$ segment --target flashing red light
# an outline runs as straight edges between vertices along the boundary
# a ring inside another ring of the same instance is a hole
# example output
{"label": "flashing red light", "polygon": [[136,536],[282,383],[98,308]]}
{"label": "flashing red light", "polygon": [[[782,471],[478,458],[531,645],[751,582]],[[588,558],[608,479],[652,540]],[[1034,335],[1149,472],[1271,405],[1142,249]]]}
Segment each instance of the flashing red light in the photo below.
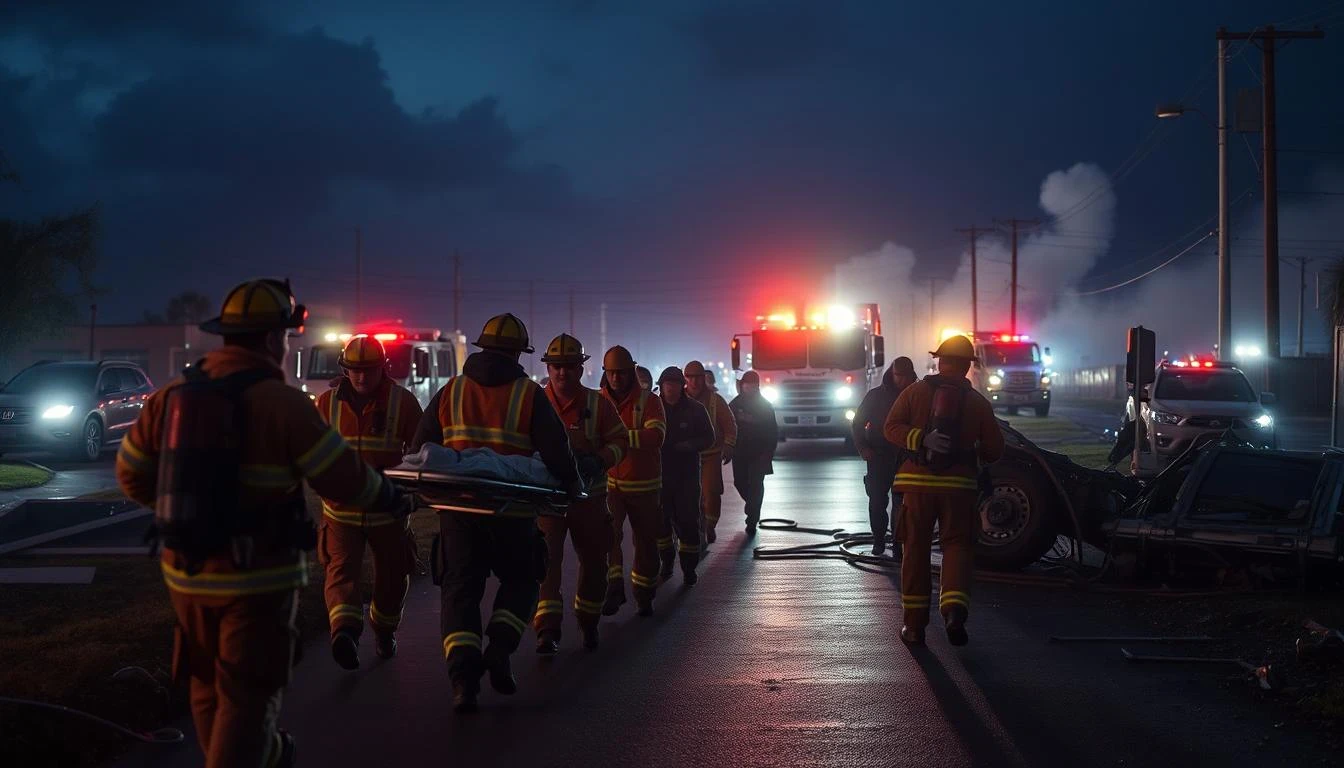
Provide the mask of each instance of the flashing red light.
{"label": "flashing red light", "polygon": [[771,377],[768,376],[764,378],[764,382],[767,384],[771,383],[772,381]]}
{"label": "flashing red light", "polygon": [[397,341],[405,338],[405,334],[395,333],[377,333],[372,336],[377,340],[381,342]]}
{"label": "flashing red light", "polygon": [[845,378],[845,383],[848,384],[852,384],[853,382],[853,375],[846,375]]}
{"label": "flashing red light", "polygon": [[1209,361],[1204,361],[1203,363],[1203,367],[1206,368],[1213,368],[1214,366],[1213,362]]}

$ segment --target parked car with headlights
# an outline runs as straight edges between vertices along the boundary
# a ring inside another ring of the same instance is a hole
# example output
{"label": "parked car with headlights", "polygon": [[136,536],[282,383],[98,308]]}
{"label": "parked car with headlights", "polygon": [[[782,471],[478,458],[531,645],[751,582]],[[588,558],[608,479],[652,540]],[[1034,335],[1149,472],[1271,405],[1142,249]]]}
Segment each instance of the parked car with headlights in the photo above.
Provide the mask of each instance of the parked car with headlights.
{"label": "parked car with headlights", "polygon": [[[1268,408],[1277,402],[1273,393],[1264,393],[1258,396],[1244,373],[1230,362],[1193,358],[1189,360],[1164,360],[1156,370],[1149,401],[1140,404],[1139,413],[1146,435],[1146,451],[1158,459],[1159,468],[1187,450],[1198,436],[1234,429],[1239,437],[1253,445],[1271,449],[1277,447],[1274,417]],[[1127,406],[1127,413],[1132,419],[1134,404],[1132,396]]]}
{"label": "parked car with headlights", "polygon": [[105,448],[117,444],[137,418],[146,400],[154,392],[154,386],[143,370],[133,363],[121,361],[40,362],[22,370],[0,389],[0,453],[49,451],[86,461],[98,460]]}

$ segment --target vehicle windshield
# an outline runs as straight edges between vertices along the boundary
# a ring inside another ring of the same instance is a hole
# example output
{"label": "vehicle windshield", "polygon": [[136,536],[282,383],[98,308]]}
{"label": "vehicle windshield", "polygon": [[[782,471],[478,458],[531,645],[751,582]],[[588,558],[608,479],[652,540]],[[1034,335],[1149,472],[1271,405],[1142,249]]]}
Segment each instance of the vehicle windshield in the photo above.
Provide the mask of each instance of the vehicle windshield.
{"label": "vehicle windshield", "polygon": [[781,330],[755,331],[752,336],[752,368],[759,370],[783,370],[807,367],[807,334],[799,331]]}
{"label": "vehicle windshield", "polygon": [[401,343],[387,344],[385,348],[388,356],[389,364],[388,371],[392,378],[402,380],[409,378],[411,374],[411,367],[412,349],[410,345]]}
{"label": "vehicle windshield", "polygon": [[92,389],[97,370],[94,366],[88,365],[75,366],[65,365],[41,365],[28,368],[15,375],[0,391],[9,394],[31,394],[48,392],[54,390],[87,390]]}
{"label": "vehicle windshield", "polygon": [[982,364],[989,367],[1027,365],[1031,365],[1041,363],[1039,348],[1036,344],[1008,343],[1000,344],[986,344],[982,346]]}
{"label": "vehicle windshield", "polygon": [[810,366],[814,368],[824,368],[846,370],[856,370],[865,368],[865,358],[864,337],[858,329],[842,331],[818,331],[810,334],[809,353]]}
{"label": "vehicle windshield", "polygon": [[1179,371],[1165,370],[1159,378],[1154,397],[1160,400],[1218,401],[1254,403],[1257,399],[1253,389],[1243,375],[1237,371]]}
{"label": "vehicle windshield", "polygon": [[326,381],[342,376],[343,372],[338,363],[343,348],[336,346],[324,346],[320,345],[309,348],[308,353],[308,369],[305,379],[312,380]]}

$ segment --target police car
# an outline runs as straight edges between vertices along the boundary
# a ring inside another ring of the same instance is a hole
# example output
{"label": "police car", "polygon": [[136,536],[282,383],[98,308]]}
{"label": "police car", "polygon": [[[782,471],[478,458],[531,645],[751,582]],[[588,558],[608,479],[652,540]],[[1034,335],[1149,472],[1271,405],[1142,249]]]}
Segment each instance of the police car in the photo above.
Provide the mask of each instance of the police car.
{"label": "police car", "polygon": [[[1198,436],[1235,429],[1238,436],[1254,444],[1270,448],[1276,448],[1275,420],[1267,408],[1277,402],[1272,392],[1258,395],[1244,373],[1231,362],[1194,357],[1184,360],[1164,360],[1157,367],[1148,402],[1139,404],[1147,442],[1145,450],[1164,464],[1187,450]],[[1132,396],[1127,404],[1127,419],[1134,418],[1134,401]]]}

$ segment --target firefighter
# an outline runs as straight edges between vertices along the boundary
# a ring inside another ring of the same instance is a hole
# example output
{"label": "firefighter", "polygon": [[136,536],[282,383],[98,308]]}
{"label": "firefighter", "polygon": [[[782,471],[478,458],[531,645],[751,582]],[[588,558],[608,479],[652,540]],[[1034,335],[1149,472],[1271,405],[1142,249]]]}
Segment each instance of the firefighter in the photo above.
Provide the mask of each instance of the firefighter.
{"label": "firefighter", "polygon": [[[480,678],[488,671],[492,689],[509,696],[518,691],[509,660],[535,611],[539,585],[546,575],[546,545],[532,511],[524,509],[489,516],[461,511],[440,513],[441,633],[456,712],[476,710]],[[531,380],[519,363],[520,355],[533,353],[526,326],[513,314],[502,314],[488,320],[474,345],[481,349],[466,358],[462,375],[451,378],[432,399],[421,420],[411,450],[433,441],[454,449],[486,448],[503,455],[529,456],[538,452],[547,469],[574,499],[582,493],[582,485],[564,426],[540,386]],[[490,642],[484,649],[480,604],[491,572],[500,580],[484,635]]]}
{"label": "firefighter", "polygon": [[773,407],[760,393],[760,376],[754,371],[747,371],[739,383],[740,394],[729,404],[738,428],[738,442],[732,460],[734,485],[745,504],[747,535],[754,535],[760,519],[764,490],[764,477],[773,473],[772,463],[778,440],[778,427]]}
{"label": "firefighter", "polygon": [[[323,499],[323,520],[319,531],[318,554],[327,569],[324,590],[331,631],[331,652],[338,665],[350,671],[359,667],[358,642],[365,619],[358,587],[366,545],[373,555],[374,581],[367,619],[375,638],[375,655],[390,660],[398,649],[395,638],[416,558],[414,538],[407,519],[346,509],[335,501]],[[350,338],[337,361],[344,373],[335,387],[321,394],[316,403],[319,412],[354,448],[363,461],[378,471],[398,465],[414,437],[423,411],[414,395],[387,376],[388,357],[381,341],[363,334]]]}
{"label": "firefighter", "polygon": [[[173,674],[175,680],[189,679],[193,720],[207,768],[294,764],[293,737],[276,727],[282,692],[289,681],[295,652],[297,591],[308,582],[304,551],[313,547],[315,536],[304,505],[302,483],[347,509],[406,515],[412,504],[358,457],[337,431],[326,425],[305,394],[286,385],[281,364],[288,353],[288,333],[301,331],[307,311],[295,302],[287,281],[254,279],[231,290],[219,316],[200,325],[204,332],[223,336],[224,345],[151,396],[121,444],[115,464],[119,485],[130,499],[155,508],[158,531],[175,533],[162,539],[161,568],[176,616]],[[247,418],[243,424],[232,410],[222,419],[184,395],[203,381],[227,392]],[[223,549],[197,549],[188,542],[223,538]],[[234,459],[237,469],[215,460],[221,449]],[[160,489],[161,476],[178,479]],[[204,485],[200,479],[235,483]],[[211,521],[224,528],[204,529]]]}
{"label": "firefighter", "polygon": [[[869,517],[873,540],[873,555],[884,555],[889,520],[888,511],[889,501],[898,518],[902,500],[898,493],[893,493],[893,484],[899,462],[904,458],[902,448],[889,442],[883,434],[886,418],[900,393],[918,379],[909,357],[897,357],[885,373],[881,384],[867,393],[856,411],[852,426],[853,440],[859,454],[868,465],[864,481],[869,503]],[[900,522],[893,520],[891,526],[893,533],[893,556],[900,559],[900,545],[894,538]]]}
{"label": "firefighter", "polygon": [[900,638],[909,645],[923,645],[931,603],[930,549],[934,524],[939,528],[942,554],[939,606],[950,644],[966,645],[973,549],[977,533],[977,479],[979,462],[992,463],[1001,457],[1005,442],[989,403],[973,389],[966,376],[976,355],[969,339],[959,335],[945,340],[932,355],[937,358],[938,372],[906,388],[897,399],[885,421],[885,438],[910,452],[896,474],[893,491],[904,496],[898,535],[905,548],[900,577],[904,618]]}
{"label": "firefighter", "polygon": [[603,391],[617,409],[628,435],[629,449],[624,459],[611,470],[608,479],[608,505],[612,515],[613,539],[609,559],[607,592],[602,611],[604,615],[615,615],[626,601],[622,543],[625,521],[629,519],[634,545],[634,560],[630,574],[638,616],[651,617],[658,582],[659,564],[658,539],[661,527],[660,492],[662,485],[661,451],[667,428],[661,400],[637,384],[636,364],[628,350],[620,345],[606,351],[603,362]]}
{"label": "firefighter", "polygon": [[542,584],[533,625],[537,635],[537,652],[548,656],[558,652],[564,607],[561,597],[562,568],[566,533],[570,535],[580,563],[573,610],[583,636],[583,648],[593,650],[599,646],[598,625],[604,594],[612,528],[607,502],[607,471],[621,461],[628,448],[628,434],[613,403],[596,390],[582,386],[583,365],[589,358],[578,339],[563,333],[551,341],[541,360],[546,364],[550,382],[545,394],[566,428],[572,450],[577,456],[581,476],[588,482],[588,500],[571,505],[564,518],[547,516],[538,521],[545,536],[549,555],[546,577]]}
{"label": "firefighter", "polygon": [[640,387],[646,391],[653,391],[654,384],[652,375],[648,368],[641,366],[636,366],[636,374]]}
{"label": "firefighter", "polygon": [[[666,437],[662,447],[663,479],[661,498],[665,537],[674,533],[685,586],[693,586],[697,581],[696,569],[703,546],[705,526],[701,504],[701,455],[715,443],[714,428],[703,405],[686,395],[686,379],[681,369],[674,366],[666,368],[660,375],[658,383],[667,425]],[[672,561],[664,557],[660,576],[665,580],[672,575]],[[716,459],[712,464],[715,472],[722,473]]]}
{"label": "firefighter", "polygon": [[683,372],[686,379],[685,394],[702,405],[706,410],[714,430],[714,443],[701,454],[701,505],[707,543],[714,543],[716,539],[715,529],[721,514],[723,490],[723,466],[731,462],[737,441],[737,425],[728,404],[712,385],[712,375],[700,361],[690,361]]}

